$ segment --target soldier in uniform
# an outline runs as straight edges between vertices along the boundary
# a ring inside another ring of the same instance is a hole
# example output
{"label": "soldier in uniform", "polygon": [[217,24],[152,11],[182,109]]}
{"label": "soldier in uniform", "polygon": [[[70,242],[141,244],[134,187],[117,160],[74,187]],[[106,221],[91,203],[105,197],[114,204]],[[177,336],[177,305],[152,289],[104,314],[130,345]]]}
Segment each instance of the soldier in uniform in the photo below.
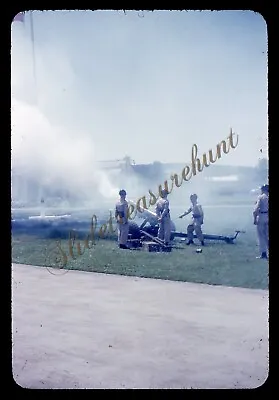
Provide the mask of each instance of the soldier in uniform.
{"label": "soldier in uniform", "polygon": [[179,218],[182,218],[192,212],[192,220],[191,224],[188,225],[187,230],[187,234],[188,240],[187,245],[194,244],[193,237],[194,239],[194,230],[202,246],[204,246],[204,238],[203,236],[201,227],[203,223],[204,215],[202,207],[198,202],[198,198],[196,194],[192,194],[190,197],[190,200],[192,204],[189,209],[179,216]]}
{"label": "soldier in uniform", "polygon": [[171,233],[171,223],[169,206],[169,202],[167,198],[168,194],[168,191],[164,188],[161,192],[160,198],[157,200],[156,205],[156,214],[158,218],[159,226],[158,234],[158,238],[162,240],[167,245],[169,245],[170,241]]}
{"label": "soldier in uniform", "polygon": [[258,198],[256,204],[253,214],[254,219],[254,223],[257,227],[257,231],[260,250],[261,255],[256,258],[267,259],[267,253],[269,245],[269,220],[268,216],[269,206],[268,207],[269,201],[269,185],[265,185],[261,187],[261,194]]}
{"label": "soldier in uniform", "polygon": [[128,203],[126,200],[126,191],[123,189],[119,191],[120,200],[116,203],[115,210],[115,217],[117,222],[118,228],[118,240],[119,248],[124,249],[128,249],[127,243],[128,239],[129,228],[128,217]]}

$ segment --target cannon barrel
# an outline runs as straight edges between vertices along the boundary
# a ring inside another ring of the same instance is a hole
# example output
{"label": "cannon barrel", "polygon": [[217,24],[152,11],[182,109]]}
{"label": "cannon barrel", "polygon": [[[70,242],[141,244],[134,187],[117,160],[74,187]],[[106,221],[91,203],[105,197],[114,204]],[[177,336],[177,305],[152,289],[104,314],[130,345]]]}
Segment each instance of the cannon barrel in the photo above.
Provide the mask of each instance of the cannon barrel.
{"label": "cannon barrel", "polygon": [[[234,241],[237,237],[239,233],[245,233],[245,231],[241,230],[236,230],[234,236],[230,236],[220,235],[209,234],[203,233],[203,235],[204,239],[209,240],[219,240],[224,241],[227,243],[233,243]],[[173,232],[172,233],[174,237],[182,238],[186,238],[188,237],[187,233],[181,232],[175,232],[177,231]],[[197,235],[194,234],[194,238],[197,238]]]}
{"label": "cannon barrel", "polygon": [[138,208],[136,209],[138,210],[138,214],[137,214],[140,218],[147,219],[149,221],[153,221],[154,219],[158,220],[156,213],[142,207],[138,207],[137,206],[135,202],[131,200],[128,200],[128,204],[129,203],[133,205]]}

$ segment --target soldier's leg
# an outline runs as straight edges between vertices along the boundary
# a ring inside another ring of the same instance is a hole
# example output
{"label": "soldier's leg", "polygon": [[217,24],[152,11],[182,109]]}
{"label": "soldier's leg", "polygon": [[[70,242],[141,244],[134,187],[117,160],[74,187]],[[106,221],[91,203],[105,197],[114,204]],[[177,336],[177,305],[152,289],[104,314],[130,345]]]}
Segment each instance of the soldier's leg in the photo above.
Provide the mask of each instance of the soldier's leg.
{"label": "soldier's leg", "polygon": [[123,245],[123,224],[119,224],[119,244],[122,245]]}
{"label": "soldier's leg", "polygon": [[164,240],[164,234],[165,236],[164,227],[164,221],[162,220],[159,224],[158,234],[158,238],[162,240]]}
{"label": "soldier's leg", "polygon": [[165,225],[164,227],[165,231],[164,240],[166,245],[168,245],[170,243],[171,231],[171,221],[168,217],[165,221]]}
{"label": "soldier's leg", "polygon": [[265,252],[267,253],[269,245],[268,230],[268,222],[265,222],[263,226],[263,234],[265,246]]}
{"label": "soldier's leg", "polygon": [[257,225],[257,229],[259,244],[260,253],[262,257],[265,257],[266,255],[266,244],[265,240],[264,225],[262,221],[260,220],[259,220]]}
{"label": "soldier's leg", "polygon": [[204,244],[204,239],[202,231],[202,229],[201,225],[199,221],[195,221],[194,225],[196,236],[197,234],[197,237],[201,243],[202,244]]}
{"label": "soldier's leg", "polygon": [[121,236],[121,227],[119,223],[117,223],[118,237],[118,244],[120,244]]}
{"label": "soldier's leg", "polygon": [[122,244],[126,246],[127,246],[128,237],[129,231],[129,225],[128,223],[126,224],[121,225],[123,226],[122,230],[123,228],[122,235]]}
{"label": "soldier's leg", "polygon": [[119,224],[119,247],[125,249],[127,244],[128,235],[127,226],[129,230],[129,225],[127,224]]}
{"label": "soldier's leg", "polygon": [[189,224],[187,227],[187,231],[188,243],[186,244],[190,244],[193,243],[194,236],[193,234],[194,230],[194,226],[193,224]]}

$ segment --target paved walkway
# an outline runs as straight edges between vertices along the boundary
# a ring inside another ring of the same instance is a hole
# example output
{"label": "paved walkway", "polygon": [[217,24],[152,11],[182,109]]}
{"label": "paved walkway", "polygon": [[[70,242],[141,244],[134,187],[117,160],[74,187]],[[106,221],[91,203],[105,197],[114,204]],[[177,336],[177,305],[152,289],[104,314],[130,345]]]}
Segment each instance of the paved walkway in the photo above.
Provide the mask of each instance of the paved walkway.
{"label": "paved walkway", "polygon": [[16,382],[23,387],[32,388],[219,388],[251,388],[259,386],[265,381],[268,371],[268,291],[212,286],[178,282],[71,271],[63,275],[51,275],[46,268],[13,264],[13,375]]}

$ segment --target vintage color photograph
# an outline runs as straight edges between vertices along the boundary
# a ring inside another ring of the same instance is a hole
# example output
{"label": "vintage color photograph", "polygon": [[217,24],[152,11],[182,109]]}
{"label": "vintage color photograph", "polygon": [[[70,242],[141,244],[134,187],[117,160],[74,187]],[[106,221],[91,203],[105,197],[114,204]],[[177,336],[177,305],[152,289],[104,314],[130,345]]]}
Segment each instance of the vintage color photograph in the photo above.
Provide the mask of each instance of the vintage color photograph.
{"label": "vintage color photograph", "polygon": [[269,263],[269,233],[267,25],[262,15],[252,11],[91,10],[37,11],[21,11],[11,22],[11,142],[12,350],[12,373],[15,383],[23,388],[44,389],[246,389],[263,386],[269,375],[268,277]]}

